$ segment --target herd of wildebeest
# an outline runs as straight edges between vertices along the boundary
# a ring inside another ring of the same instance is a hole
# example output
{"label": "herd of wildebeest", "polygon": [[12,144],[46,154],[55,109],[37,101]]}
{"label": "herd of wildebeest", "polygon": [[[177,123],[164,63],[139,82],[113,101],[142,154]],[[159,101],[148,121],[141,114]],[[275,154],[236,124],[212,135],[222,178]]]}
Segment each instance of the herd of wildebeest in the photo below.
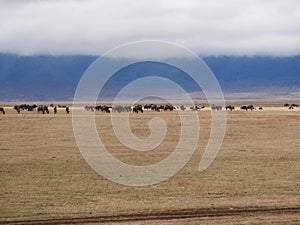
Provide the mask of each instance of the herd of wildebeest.
{"label": "herd of wildebeest", "polygon": [[[158,111],[156,112],[164,111],[168,111],[179,110],[183,111],[188,110],[197,111],[205,108],[205,106],[197,106],[199,105],[189,107],[182,105],[176,107],[170,104],[164,104],[160,105],[156,104],[146,104],[142,105],[140,104],[131,106],[121,105],[112,106],[104,105],[95,105],[97,106],[88,105],[84,107],[85,110],[91,112],[99,111],[108,113],[115,112],[119,113],[124,112],[142,113],[146,110],[147,111]],[[58,113],[58,108],[63,108],[68,115],[70,112],[70,108],[65,105],[58,105],[50,104],[49,106],[45,105],[29,104],[19,104],[21,105],[16,105],[12,108],[19,114],[23,111],[30,111],[45,114],[49,114],[51,109],[55,115]],[[235,106],[229,105],[224,107],[216,105],[212,105],[210,110],[217,110],[217,111],[225,109],[231,111],[235,110]],[[239,108],[242,110],[256,110],[256,106],[255,108],[254,105],[244,105]],[[283,106],[289,109],[294,109],[295,107],[299,107],[299,105],[294,103],[290,104],[287,103]],[[5,114],[5,111],[4,107],[0,107],[0,114]],[[258,107],[258,110],[263,110],[263,107]]]}
{"label": "herd of wildebeest", "polygon": [[[33,104],[32,105],[28,104],[19,104],[21,105],[16,105],[12,108],[19,114],[23,111],[35,112],[45,114],[49,114],[50,112],[49,108],[52,108],[55,115],[58,111],[57,108],[64,108],[67,114],[71,113],[70,112],[70,110],[68,106],[62,105],[55,106],[52,104],[50,104],[50,106],[45,105],[41,105]],[[0,107],[0,113],[5,114],[5,111],[4,107]]]}

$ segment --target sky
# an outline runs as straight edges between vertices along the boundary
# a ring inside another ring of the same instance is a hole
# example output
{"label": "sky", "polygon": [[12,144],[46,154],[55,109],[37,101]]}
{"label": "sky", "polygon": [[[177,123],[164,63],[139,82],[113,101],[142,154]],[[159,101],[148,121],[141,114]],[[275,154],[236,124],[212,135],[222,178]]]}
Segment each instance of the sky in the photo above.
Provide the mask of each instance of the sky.
{"label": "sky", "polygon": [[242,56],[291,56],[300,55],[300,0],[294,0],[81,0],[0,0],[0,53],[14,53],[22,55],[49,54],[54,55],[77,54],[85,54],[100,55],[117,46],[131,42],[145,40],[160,40],[172,42],[182,45],[203,56],[237,55]]}

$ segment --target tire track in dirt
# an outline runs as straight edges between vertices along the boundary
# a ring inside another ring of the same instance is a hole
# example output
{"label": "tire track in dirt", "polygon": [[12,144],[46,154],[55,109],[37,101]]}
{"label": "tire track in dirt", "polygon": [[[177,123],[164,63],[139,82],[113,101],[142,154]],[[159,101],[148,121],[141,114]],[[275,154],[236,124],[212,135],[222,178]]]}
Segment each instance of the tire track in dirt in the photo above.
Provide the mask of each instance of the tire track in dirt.
{"label": "tire track in dirt", "polygon": [[278,208],[256,207],[244,207],[240,208],[209,208],[191,209],[169,210],[163,211],[145,212],[130,214],[111,215],[101,216],[88,217],[66,218],[58,218],[40,219],[24,220],[0,221],[0,224],[16,224],[14,225],[23,224],[65,224],[97,223],[131,222],[140,221],[170,220],[175,219],[201,218],[206,217],[210,218],[228,216],[245,216],[249,215],[253,216],[258,215],[267,215],[290,214],[296,214],[300,215],[300,207]]}

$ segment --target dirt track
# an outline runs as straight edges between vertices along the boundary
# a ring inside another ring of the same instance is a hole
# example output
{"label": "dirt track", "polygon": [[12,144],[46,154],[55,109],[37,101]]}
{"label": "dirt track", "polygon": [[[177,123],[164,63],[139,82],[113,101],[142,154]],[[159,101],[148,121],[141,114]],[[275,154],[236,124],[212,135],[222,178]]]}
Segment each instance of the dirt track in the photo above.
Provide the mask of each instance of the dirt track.
{"label": "dirt track", "polygon": [[274,215],[282,214],[286,215],[288,214],[299,215],[300,213],[300,207],[284,208],[277,208],[255,207],[249,207],[245,208],[214,208],[192,209],[173,210],[144,213],[126,214],[107,216],[82,217],[74,218],[57,218],[34,220],[25,220],[5,221],[1,221],[0,224],[71,224],[94,223],[116,223],[125,222],[148,221],[157,221],[178,219],[199,218],[212,218],[230,216],[243,216]]}

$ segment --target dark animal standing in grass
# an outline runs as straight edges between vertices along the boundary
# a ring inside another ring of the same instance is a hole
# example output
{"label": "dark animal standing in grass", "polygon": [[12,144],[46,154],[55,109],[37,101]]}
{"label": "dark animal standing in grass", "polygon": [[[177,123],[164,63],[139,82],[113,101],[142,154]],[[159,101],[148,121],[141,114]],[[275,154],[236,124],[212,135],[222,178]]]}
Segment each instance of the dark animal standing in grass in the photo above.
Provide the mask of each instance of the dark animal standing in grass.
{"label": "dark animal standing in grass", "polygon": [[191,105],[190,110],[194,111],[198,111],[196,110],[201,109],[197,106],[192,106]]}
{"label": "dark animal standing in grass", "polygon": [[144,105],[144,107],[145,110],[151,110],[160,112],[158,111],[160,111],[159,107],[155,104],[148,104]]}
{"label": "dark animal standing in grass", "polygon": [[5,114],[5,111],[3,107],[0,107],[0,113]]}
{"label": "dark animal standing in grass", "polygon": [[186,107],[183,105],[181,105],[180,108],[182,111],[185,111]]}
{"label": "dark animal standing in grass", "polygon": [[102,110],[103,112],[110,113],[110,108],[112,107],[104,106],[103,105]]}
{"label": "dark animal standing in grass", "polygon": [[49,114],[49,111],[48,106],[42,105],[41,105],[37,107],[37,111],[38,113],[41,112],[44,114],[46,113]]}
{"label": "dark animal standing in grass", "polygon": [[100,105],[98,105],[94,107],[95,110],[100,111],[102,108],[102,106]]}
{"label": "dark animal standing in grass", "polygon": [[145,104],[144,107],[145,110],[150,110],[152,108],[152,104]]}
{"label": "dark animal standing in grass", "polygon": [[113,108],[105,105],[101,106],[103,105],[97,105],[96,107],[95,105],[95,110],[100,111],[101,110],[103,112],[110,113],[110,108]]}
{"label": "dark animal standing in grass", "polygon": [[112,112],[119,112],[117,113],[125,112],[125,107],[121,105],[117,105],[112,107]]}
{"label": "dark animal standing in grass", "polygon": [[15,109],[19,115],[20,112],[20,107],[17,105],[15,105],[14,107],[14,111]]}
{"label": "dark animal standing in grass", "polygon": [[231,111],[235,109],[235,108],[236,107],[229,105],[225,107],[226,111],[229,110]]}
{"label": "dark animal standing in grass", "polygon": [[255,109],[256,108],[252,105],[247,105],[249,106],[241,106],[242,111],[243,110],[247,110],[245,111],[251,110],[251,111]]}
{"label": "dark animal standing in grass", "polygon": [[200,106],[202,107],[195,105],[197,106],[192,106],[191,105],[190,110],[195,111],[199,111],[197,110],[203,109],[206,107],[204,106]]}
{"label": "dark animal standing in grass", "polygon": [[83,108],[87,111],[94,112],[95,107],[93,106],[86,106]]}
{"label": "dark animal standing in grass", "polygon": [[131,106],[124,106],[125,113],[126,112],[131,112]]}
{"label": "dark animal standing in grass", "polygon": [[33,104],[35,105],[21,104],[19,105],[15,105],[14,108],[17,112],[19,114],[21,110],[34,111],[35,108],[37,108],[37,105]]}
{"label": "dark animal standing in grass", "polygon": [[38,113],[42,112],[44,115],[45,112],[42,106],[39,106],[37,109],[37,113]]}
{"label": "dark animal standing in grass", "polygon": [[54,110],[54,114],[58,113],[57,112],[57,107],[55,105]]}
{"label": "dark animal standing in grass", "polygon": [[143,113],[143,110],[142,105],[137,105],[135,106],[134,106],[132,110],[134,113],[138,113],[139,112]]}
{"label": "dark animal standing in grass", "polygon": [[247,109],[252,111],[253,110],[256,108],[252,105],[248,105],[247,108]]}
{"label": "dark animal standing in grass", "polygon": [[69,107],[66,107],[66,113],[69,114],[70,110],[69,111]]}
{"label": "dark animal standing in grass", "polygon": [[284,107],[289,107],[289,109],[293,109],[295,107],[299,107],[299,105],[294,103],[293,104],[289,104],[288,103],[284,104]]}
{"label": "dark animal standing in grass", "polygon": [[222,110],[222,106],[215,106],[214,103],[211,107],[212,110],[217,110],[218,111]]}
{"label": "dark animal standing in grass", "polygon": [[165,112],[166,111],[168,110],[173,111],[174,107],[171,105],[165,105],[164,108]]}
{"label": "dark animal standing in grass", "polygon": [[35,105],[27,105],[27,111],[33,111],[36,107],[37,109],[37,105],[33,104]]}

